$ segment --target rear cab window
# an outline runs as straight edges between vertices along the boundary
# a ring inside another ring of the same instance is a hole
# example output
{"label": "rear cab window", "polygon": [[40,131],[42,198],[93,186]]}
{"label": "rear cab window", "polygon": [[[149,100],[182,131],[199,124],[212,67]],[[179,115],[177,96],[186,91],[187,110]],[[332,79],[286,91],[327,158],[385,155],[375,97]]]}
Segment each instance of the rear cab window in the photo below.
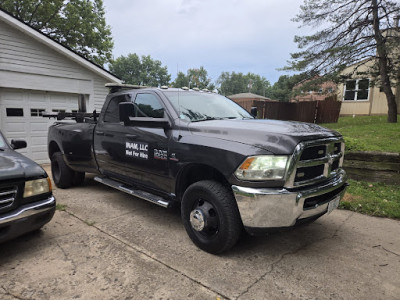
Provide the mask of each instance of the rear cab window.
{"label": "rear cab window", "polygon": [[109,103],[105,112],[104,121],[104,122],[113,123],[118,123],[120,122],[119,117],[119,104],[123,102],[131,102],[131,95],[129,94],[122,94],[124,95],[119,95],[112,98]]}

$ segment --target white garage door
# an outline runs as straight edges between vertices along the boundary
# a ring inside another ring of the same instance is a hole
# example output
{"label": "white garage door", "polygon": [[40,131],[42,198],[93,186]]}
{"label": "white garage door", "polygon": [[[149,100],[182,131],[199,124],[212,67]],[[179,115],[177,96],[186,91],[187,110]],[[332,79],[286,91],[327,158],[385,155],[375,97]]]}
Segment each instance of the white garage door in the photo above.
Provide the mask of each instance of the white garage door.
{"label": "white garage door", "polygon": [[27,91],[12,89],[0,89],[0,126],[1,130],[8,140],[15,139],[25,139],[28,145],[26,149],[17,150],[40,164],[49,162],[47,151],[47,134],[48,128],[55,120],[41,117],[41,115],[44,111],[49,112],[55,112],[64,111],[69,112],[78,110],[78,94],[59,93],[36,91]]}

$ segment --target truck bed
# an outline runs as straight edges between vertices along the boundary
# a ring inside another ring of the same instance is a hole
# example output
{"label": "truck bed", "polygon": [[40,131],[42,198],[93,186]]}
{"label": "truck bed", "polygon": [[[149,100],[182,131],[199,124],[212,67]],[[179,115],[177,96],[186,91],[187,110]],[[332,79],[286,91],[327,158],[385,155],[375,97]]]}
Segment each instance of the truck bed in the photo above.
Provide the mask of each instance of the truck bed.
{"label": "truck bed", "polygon": [[[97,173],[98,169],[93,150],[93,135],[96,124],[95,122],[89,123],[80,123],[58,122],[49,128],[49,141],[51,141],[49,145],[49,155],[51,156],[53,152],[52,149],[63,149],[67,164],[75,171]],[[59,145],[54,143],[62,143]]]}

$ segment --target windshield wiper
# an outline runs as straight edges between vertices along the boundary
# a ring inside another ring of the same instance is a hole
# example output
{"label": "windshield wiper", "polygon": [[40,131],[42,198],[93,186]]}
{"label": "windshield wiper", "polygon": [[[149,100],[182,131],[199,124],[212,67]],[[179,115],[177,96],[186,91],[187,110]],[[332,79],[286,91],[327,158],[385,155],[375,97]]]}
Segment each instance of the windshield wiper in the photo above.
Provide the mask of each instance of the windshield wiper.
{"label": "windshield wiper", "polygon": [[208,116],[203,119],[193,120],[192,122],[206,121],[211,120],[220,120],[235,119],[239,119],[239,117],[232,117],[234,116],[228,117],[210,117]]}
{"label": "windshield wiper", "polygon": [[193,120],[192,122],[208,121],[211,120],[220,120],[223,118],[211,117],[208,116],[203,119]]}

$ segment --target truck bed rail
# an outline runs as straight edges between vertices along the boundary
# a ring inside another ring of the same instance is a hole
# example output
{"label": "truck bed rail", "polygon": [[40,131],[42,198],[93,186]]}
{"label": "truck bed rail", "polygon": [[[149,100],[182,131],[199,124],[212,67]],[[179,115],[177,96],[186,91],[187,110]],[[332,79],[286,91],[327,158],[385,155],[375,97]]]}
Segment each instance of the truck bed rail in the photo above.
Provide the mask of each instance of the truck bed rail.
{"label": "truck bed rail", "polygon": [[58,120],[63,120],[65,119],[70,120],[74,120],[78,123],[91,122],[97,122],[97,118],[98,118],[100,114],[95,111],[94,109],[93,113],[79,112],[68,112],[48,113],[43,113],[42,117],[54,118]]}

